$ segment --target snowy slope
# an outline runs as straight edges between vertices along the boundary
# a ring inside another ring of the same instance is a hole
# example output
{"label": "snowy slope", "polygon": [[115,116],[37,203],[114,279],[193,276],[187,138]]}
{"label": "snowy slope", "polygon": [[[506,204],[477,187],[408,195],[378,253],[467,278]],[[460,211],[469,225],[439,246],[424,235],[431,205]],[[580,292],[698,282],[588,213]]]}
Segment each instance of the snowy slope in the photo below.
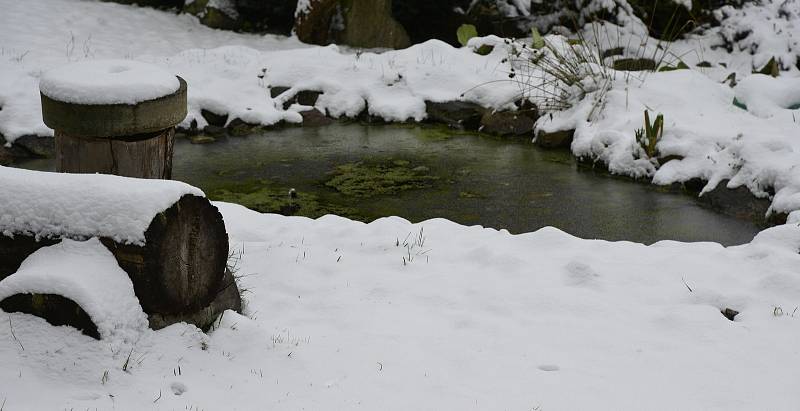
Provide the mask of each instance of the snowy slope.
{"label": "snowy slope", "polygon": [[[238,269],[248,302],[245,317],[226,312],[217,329],[206,336],[189,326],[176,325],[157,332],[146,331],[135,344],[110,347],[64,327],[56,328],[28,315],[0,313],[0,402],[6,401],[5,409],[112,409],[297,410],[301,409],[432,410],[576,410],[701,410],[796,410],[800,405],[796,384],[800,377],[800,323],[799,228],[793,224],[763,231],[751,244],[728,248],[709,243],[660,242],[649,247],[633,243],[580,240],[550,227],[524,236],[437,220],[414,225],[398,218],[382,219],[368,225],[331,216],[316,220],[257,214],[236,205],[219,203],[232,238],[232,248],[243,253]],[[732,323],[719,313],[724,307],[742,311]],[[130,353],[128,372],[121,370]]]}

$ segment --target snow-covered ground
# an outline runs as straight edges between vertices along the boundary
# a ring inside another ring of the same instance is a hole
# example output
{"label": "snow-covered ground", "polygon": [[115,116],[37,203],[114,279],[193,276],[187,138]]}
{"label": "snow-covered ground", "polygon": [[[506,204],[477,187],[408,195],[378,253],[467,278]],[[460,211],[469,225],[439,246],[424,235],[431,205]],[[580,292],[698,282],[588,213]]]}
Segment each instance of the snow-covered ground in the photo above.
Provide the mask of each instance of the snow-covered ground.
{"label": "snow-covered ground", "polygon": [[[611,409],[797,410],[800,406],[800,252],[800,212],[790,216],[790,223],[763,231],[749,244],[727,248],[711,243],[660,242],[649,246],[634,243],[581,240],[551,227],[522,235],[434,220],[413,224],[395,217],[364,224],[329,215],[317,220],[260,214],[232,204],[216,203],[225,218],[247,302],[243,316],[228,311],[208,335],[181,323],[156,332],[141,328],[141,314],[129,305],[129,285],[96,241],[57,245],[30,256],[14,281],[0,284],[0,292],[57,290],[64,283],[96,318],[112,295],[124,296],[127,322],[99,324],[107,336],[120,329],[123,338],[92,339],[69,327],[54,327],[30,315],[0,313],[0,410],[56,409],[273,410],[323,409],[538,410]],[[134,59],[158,65],[187,79],[191,119],[202,125],[201,107],[252,122],[300,121],[299,113],[270,98],[267,85],[324,90],[316,107],[333,115],[354,115],[364,109],[390,120],[423,119],[426,100],[452,101],[477,84],[507,79],[506,52],[500,44],[488,57],[433,41],[399,51],[376,53],[301,45],[294,39],[235,34],[204,28],[191,17],[115,4],[72,0],[0,0],[0,131],[9,142],[25,134],[51,135],[40,118],[38,90],[42,72],[69,62],[102,58]],[[737,88],[720,83],[726,73],[718,67],[617,78],[596,111],[590,98],[566,112],[540,121],[540,128],[576,127],[573,153],[605,160],[613,171],[666,183],[695,177],[746,185],[757,195],[775,189],[775,211],[800,210],[800,141],[798,72],[794,69],[777,78],[748,74],[766,55],[741,50],[718,55],[739,75]],[[17,194],[4,202],[35,223],[45,217],[78,226],[97,225],[86,235],[109,235],[104,221],[70,219],[25,188],[10,186],[37,179],[8,169],[3,187]],[[651,161],[635,157],[634,135],[645,108],[666,117],[661,153],[683,156],[656,169]],[[503,109],[519,91],[517,82],[507,81],[469,91],[465,99]],[[107,284],[123,294],[103,294],[68,285],[78,278],[48,275],[57,268],[95,276],[110,272]],[[112,223],[136,241],[152,208],[111,213],[131,217],[128,226]],[[97,177],[62,176],[63,183],[38,189],[52,198],[69,198],[71,189]],[[144,195],[167,197],[195,191],[178,183],[150,188]],[[770,39],[776,50],[797,36],[797,26],[779,23],[786,38]],[[719,312],[727,308],[741,312],[731,322]],[[109,210],[120,205],[89,198]],[[762,39],[769,25],[757,24]],[[712,38],[690,40],[711,45]]]}
{"label": "snow-covered ground", "polygon": [[[259,214],[237,205],[219,203],[235,248],[243,253],[238,270],[247,300],[244,317],[227,311],[214,331],[206,335],[191,326],[175,325],[161,331],[142,331],[136,343],[96,341],[68,327],[52,327],[37,317],[0,313],[0,401],[10,411],[35,409],[292,410],[306,409],[425,410],[617,410],[622,409],[675,410],[794,410],[800,407],[797,383],[800,379],[800,279],[800,228],[791,224],[762,231],[751,244],[727,248],[711,243],[662,242],[649,246],[632,243],[581,240],[552,228],[522,235],[434,220],[415,225],[395,217],[364,224],[329,215],[318,220]],[[741,312],[732,323],[719,312],[727,307]]]}

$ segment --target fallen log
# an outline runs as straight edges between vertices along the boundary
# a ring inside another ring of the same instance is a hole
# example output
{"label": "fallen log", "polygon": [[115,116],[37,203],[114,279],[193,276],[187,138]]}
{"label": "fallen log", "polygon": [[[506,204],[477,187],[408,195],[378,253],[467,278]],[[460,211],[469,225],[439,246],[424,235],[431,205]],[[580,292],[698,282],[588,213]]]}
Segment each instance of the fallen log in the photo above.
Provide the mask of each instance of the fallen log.
{"label": "fallen log", "polygon": [[[231,285],[224,282],[228,257],[228,238],[222,216],[200,190],[179,182],[159,180],[142,180],[116,176],[46,173],[0,167],[0,187],[4,192],[0,200],[0,281],[17,271],[22,261],[38,249],[58,243],[63,239],[82,240],[97,237],[112,254],[133,283],[135,293],[152,326],[160,328],[179,321],[191,322],[203,328],[208,315],[198,316],[198,312],[205,311]],[[224,304],[217,302],[214,309],[240,309],[238,290],[235,298],[227,297]]]}

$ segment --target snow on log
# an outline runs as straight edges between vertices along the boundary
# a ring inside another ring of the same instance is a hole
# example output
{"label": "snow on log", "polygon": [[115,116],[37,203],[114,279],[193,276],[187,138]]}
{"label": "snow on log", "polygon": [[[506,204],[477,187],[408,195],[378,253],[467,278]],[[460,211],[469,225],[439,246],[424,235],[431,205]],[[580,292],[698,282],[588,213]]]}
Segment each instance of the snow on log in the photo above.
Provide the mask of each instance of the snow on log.
{"label": "snow on log", "polygon": [[[0,167],[0,185],[5,193],[0,198],[0,280],[14,273],[28,256],[40,248],[52,245],[64,239],[85,240],[96,236],[105,245],[132,281],[135,293],[153,325],[162,326],[189,318],[196,318],[199,311],[207,312],[210,306],[236,309],[240,305],[239,296],[225,293],[233,281],[225,281],[228,252],[228,239],[222,216],[199,189],[180,182],[161,180],[146,180],[106,175],[65,174],[40,172]],[[229,297],[222,303],[218,302],[221,294]],[[208,324],[196,323],[202,328]]]}
{"label": "snow on log", "polygon": [[[138,302],[130,279],[118,265],[114,257],[97,239],[81,242],[66,239],[55,245],[41,248],[25,259],[18,271],[0,282],[0,307],[5,311],[19,311],[37,315],[56,325],[73,325],[93,337],[134,343],[138,336],[148,325],[147,318]],[[71,309],[62,309],[71,305]]]}

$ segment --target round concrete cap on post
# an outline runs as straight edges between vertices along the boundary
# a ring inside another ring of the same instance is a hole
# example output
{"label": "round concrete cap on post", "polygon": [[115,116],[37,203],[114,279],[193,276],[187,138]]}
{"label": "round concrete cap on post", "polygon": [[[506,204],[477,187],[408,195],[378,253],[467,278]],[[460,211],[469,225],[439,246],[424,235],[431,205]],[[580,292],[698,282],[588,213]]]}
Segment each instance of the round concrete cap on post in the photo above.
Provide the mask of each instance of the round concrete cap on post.
{"label": "round concrete cap on post", "polygon": [[48,127],[73,136],[96,137],[118,137],[157,132],[173,127],[180,123],[187,116],[187,85],[183,79],[150,64],[125,60],[101,60],[75,63],[48,72],[41,78],[40,87],[43,120]]}

